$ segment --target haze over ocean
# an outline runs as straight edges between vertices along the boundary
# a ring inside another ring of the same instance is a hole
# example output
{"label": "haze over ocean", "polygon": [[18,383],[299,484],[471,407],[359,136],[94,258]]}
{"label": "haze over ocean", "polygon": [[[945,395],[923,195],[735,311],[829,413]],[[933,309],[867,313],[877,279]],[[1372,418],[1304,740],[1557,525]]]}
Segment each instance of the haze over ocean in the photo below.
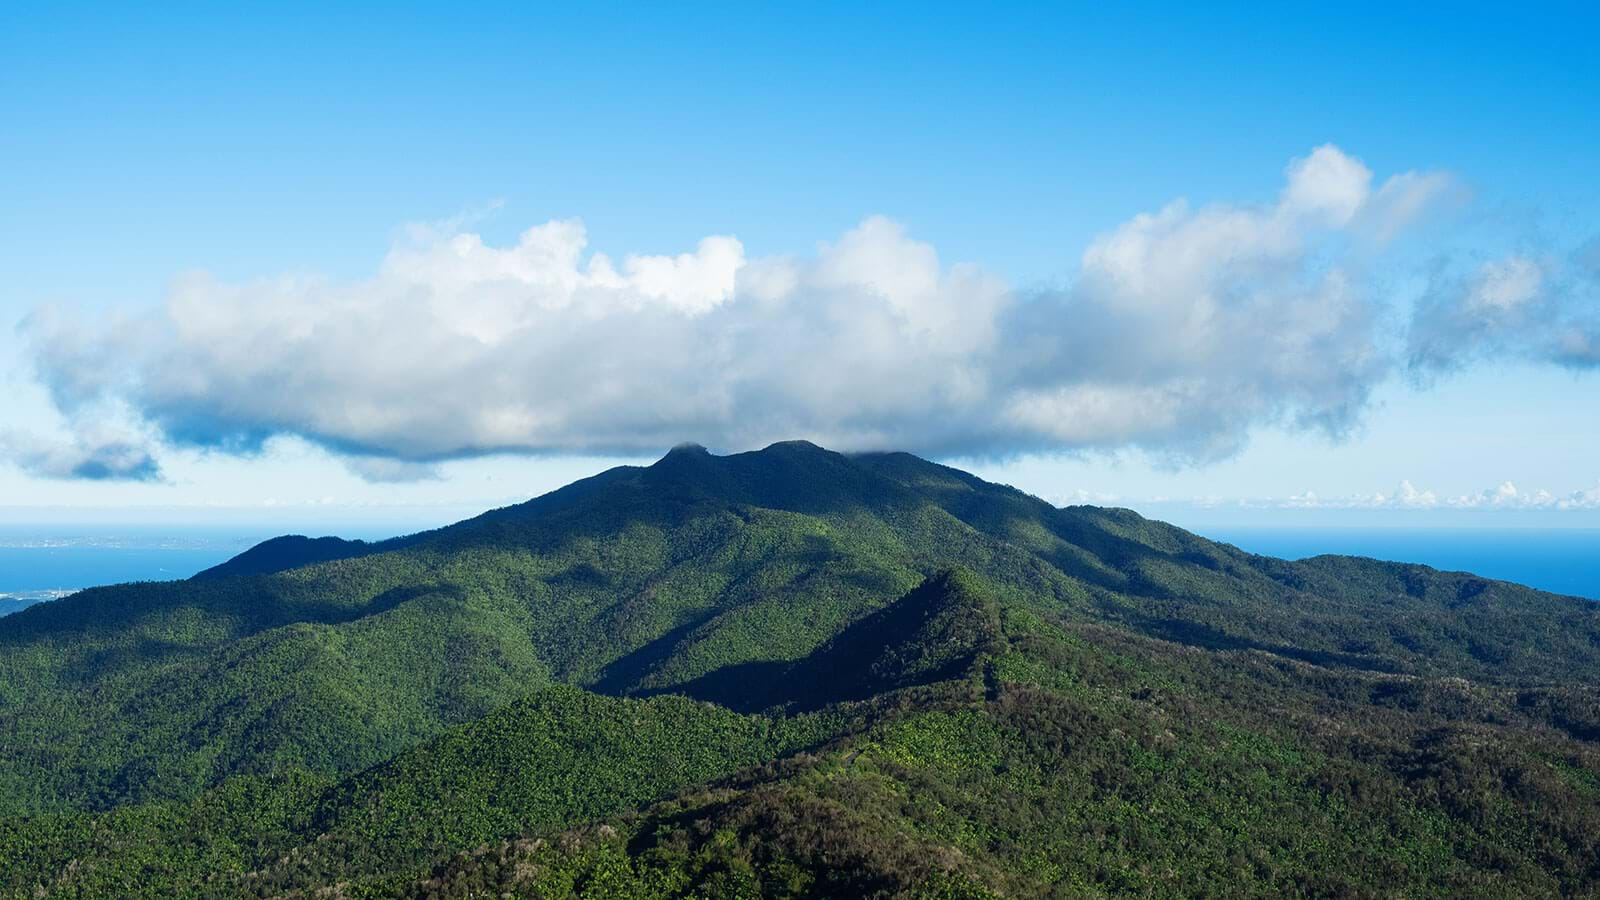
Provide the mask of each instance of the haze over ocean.
{"label": "haze over ocean", "polygon": [[[116,583],[183,579],[228,559],[262,540],[290,531],[326,532],[328,528],[280,528],[273,524],[216,526],[148,525],[81,525],[54,523],[9,523],[0,525],[0,597],[34,597]],[[378,530],[365,525],[334,528],[342,537],[376,539],[421,529],[417,526]]]}

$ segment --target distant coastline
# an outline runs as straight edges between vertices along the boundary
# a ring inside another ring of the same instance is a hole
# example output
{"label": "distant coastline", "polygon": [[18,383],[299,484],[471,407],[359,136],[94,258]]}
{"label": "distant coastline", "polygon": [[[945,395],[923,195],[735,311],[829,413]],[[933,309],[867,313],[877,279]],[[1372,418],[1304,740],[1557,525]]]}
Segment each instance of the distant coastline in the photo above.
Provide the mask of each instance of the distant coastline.
{"label": "distant coastline", "polygon": [[0,616],[12,614],[35,604],[59,599],[77,592],[72,590],[45,590],[41,591],[18,591],[12,592],[0,591]]}

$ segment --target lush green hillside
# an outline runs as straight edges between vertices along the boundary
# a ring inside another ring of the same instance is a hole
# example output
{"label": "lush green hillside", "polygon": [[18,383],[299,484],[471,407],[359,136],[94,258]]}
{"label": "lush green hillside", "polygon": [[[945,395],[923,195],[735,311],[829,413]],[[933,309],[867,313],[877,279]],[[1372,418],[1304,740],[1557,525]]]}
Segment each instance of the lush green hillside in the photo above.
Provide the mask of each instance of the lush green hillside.
{"label": "lush green hillside", "polygon": [[189,582],[102,587],[0,619],[0,890],[73,896],[314,892],[635,896],[1053,895],[1231,893],[1533,895],[1600,891],[1600,611],[1590,602],[1429,568],[1330,556],[1296,563],[1254,556],[1119,509],[1064,508],[901,453],[847,457],[795,442],[726,458],[682,446],[650,468],[621,468],[455,526],[387,543],[276,541]]}
{"label": "lush green hillside", "polygon": [[0,828],[0,887],[24,895],[40,887],[65,896],[275,893],[299,885],[412,872],[442,853],[519,833],[563,828],[658,799],[676,789],[695,785],[822,742],[849,725],[838,713],[774,719],[746,716],[687,698],[616,699],[560,685],[539,689],[483,718],[449,730],[371,769],[334,783],[294,769],[271,778],[236,777],[190,801],[134,805],[103,813],[59,813],[10,820]]}

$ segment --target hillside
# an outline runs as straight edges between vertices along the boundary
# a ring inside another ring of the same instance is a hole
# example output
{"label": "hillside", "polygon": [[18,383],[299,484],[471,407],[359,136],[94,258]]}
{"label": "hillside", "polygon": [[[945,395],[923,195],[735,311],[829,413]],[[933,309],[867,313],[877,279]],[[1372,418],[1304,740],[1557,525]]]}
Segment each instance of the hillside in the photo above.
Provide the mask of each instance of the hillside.
{"label": "hillside", "polygon": [[1120,509],[1064,508],[905,454],[840,455],[799,441],[726,457],[684,445],[649,467],[623,467],[446,528],[383,544],[279,538],[189,581],[96,588],[0,620],[0,889],[22,896],[293,894],[334,886],[347,895],[726,896],[1072,896],[1115,893],[1554,894],[1600,890],[1600,607],[1590,602],[1426,567],[1333,556],[1294,562],[1255,556]]}

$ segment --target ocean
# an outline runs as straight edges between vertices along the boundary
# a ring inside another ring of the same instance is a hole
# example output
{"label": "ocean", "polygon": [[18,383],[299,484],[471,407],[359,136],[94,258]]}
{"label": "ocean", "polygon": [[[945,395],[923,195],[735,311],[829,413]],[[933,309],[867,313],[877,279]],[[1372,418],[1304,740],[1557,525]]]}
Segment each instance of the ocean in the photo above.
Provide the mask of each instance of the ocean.
{"label": "ocean", "polygon": [[[181,580],[228,559],[255,544],[282,531],[268,527],[164,526],[116,526],[30,525],[7,523],[0,526],[0,616],[13,612],[33,603],[57,598],[88,587],[135,581]],[[388,536],[357,533],[351,537]]]}
{"label": "ocean", "polygon": [[84,529],[56,525],[34,526],[8,524],[0,527],[0,615],[15,612],[33,603],[55,599],[82,588],[119,582],[181,579],[226,560],[262,537],[252,532],[225,533],[207,529],[155,528]]}
{"label": "ocean", "polygon": [[1600,528],[1543,529],[1328,527],[1239,527],[1194,528],[1203,535],[1259,554],[1295,559],[1322,554],[1342,554],[1424,564],[1443,570],[1466,571],[1485,577],[1521,583],[1548,591],[1600,600]]}
{"label": "ocean", "polygon": [[[1549,591],[1600,600],[1600,529],[1555,529],[1284,527],[1231,527],[1195,528],[1200,533],[1251,552],[1293,559],[1327,553],[1347,554],[1426,564],[1440,569],[1469,571],[1487,577],[1519,582]],[[102,529],[0,525],[0,615],[90,586],[132,581],[183,579],[227,559],[277,532],[267,529],[162,527]],[[389,535],[369,532],[342,535],[374,539]]]}

